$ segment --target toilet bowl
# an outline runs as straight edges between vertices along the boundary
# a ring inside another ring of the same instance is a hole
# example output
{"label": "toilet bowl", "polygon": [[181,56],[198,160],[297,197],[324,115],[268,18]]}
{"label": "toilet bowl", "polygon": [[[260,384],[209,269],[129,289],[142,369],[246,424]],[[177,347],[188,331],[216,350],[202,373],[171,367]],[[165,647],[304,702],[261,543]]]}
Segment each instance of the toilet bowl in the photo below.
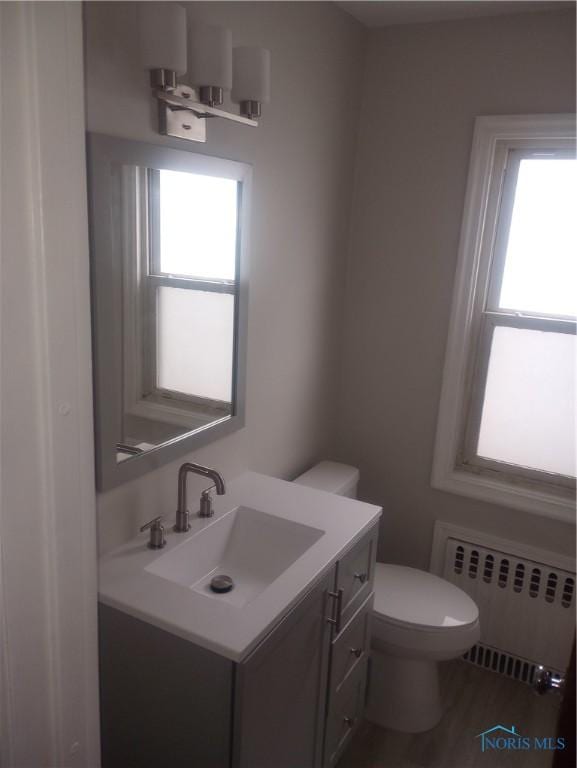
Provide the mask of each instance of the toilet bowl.
{"label": "toilet bowl", "polygon": [[[417,569],[399,565],[375,563],[374,600],[371,635],[371,659],[366,718],[382,727],[413,733],[429,730],[438,723],[442,715],[437,662],[460,657],[479,641],[480,634],[478,607],[465,592],[436,575]],[[294,481],[300,484],[355,498],[359,475],[356,468],[334,462],[323,461]]]}
{"label": "toilet bowl", "polygon": [[375,599],[372,620],[372,636],[371,673],[366,718],[380,726],[406,732],[419,732],[428,730],[438,723],[442,714],[438,677],[437,662],[461,656],[480,639],[478,608],[468,595],[450,583],[430,573],[409,567],[377,563],[375,570]]}

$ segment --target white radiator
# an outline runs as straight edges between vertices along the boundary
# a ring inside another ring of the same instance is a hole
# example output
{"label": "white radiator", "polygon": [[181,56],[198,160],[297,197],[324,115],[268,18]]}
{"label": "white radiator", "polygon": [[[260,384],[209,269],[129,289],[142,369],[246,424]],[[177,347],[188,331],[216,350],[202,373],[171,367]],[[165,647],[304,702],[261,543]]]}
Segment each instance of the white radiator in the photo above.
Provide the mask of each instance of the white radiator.
{"label": "white radiator", "polygon": [[555,673],[563,673],[568,665],[575,629],[575,561],[546,551],[524,546],[438,521],[436,525],[431,562],[431,570],[464,590],[479,606],[481,629],[481,642],[465,656],[469,661],[526,682],[531,682],[535,666],[542,665]]}

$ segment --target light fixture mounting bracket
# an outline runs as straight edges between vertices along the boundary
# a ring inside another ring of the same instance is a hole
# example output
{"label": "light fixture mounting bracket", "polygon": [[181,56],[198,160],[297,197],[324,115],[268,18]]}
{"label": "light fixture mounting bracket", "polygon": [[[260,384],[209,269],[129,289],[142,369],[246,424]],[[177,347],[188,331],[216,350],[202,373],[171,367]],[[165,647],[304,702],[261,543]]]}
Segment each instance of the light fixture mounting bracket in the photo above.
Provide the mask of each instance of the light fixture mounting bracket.
{"label": "light fixture mounting bracket", "polygon": [[249,118],[204,104],[199,99],[197,90],[183,85],[178,85],[173,91],[155,90],[154,94],[158,101],[159,127],[159,132],[164,135],[200,142],[206,142],[206,119],[217,117],[254,127],[258,126],[258,121]]}

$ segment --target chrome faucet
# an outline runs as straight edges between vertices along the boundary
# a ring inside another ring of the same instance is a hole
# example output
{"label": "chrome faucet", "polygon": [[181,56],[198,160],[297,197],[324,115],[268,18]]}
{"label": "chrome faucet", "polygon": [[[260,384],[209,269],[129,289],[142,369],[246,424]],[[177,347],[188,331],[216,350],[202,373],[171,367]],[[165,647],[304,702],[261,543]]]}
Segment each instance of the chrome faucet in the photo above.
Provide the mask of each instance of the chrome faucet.
{"label": "chrome faucet", "polygon": [[214,484],[202,492],[200,502],[199,517],[211,517],[214,513],[212,506],[212,499],[210,495],[210,489],[215,488],[218,495],[225,495],[225,484],[221,475],[216,470],[197,464],[188,462],[181,465],[178,475],[178,504],[176,514],[176,523],[173,529],[178,532],[184,532],[188,531],[190,527],[189,520],[189,512],[187,508],[187,479],[188,473],[194,473],[212,480]]}

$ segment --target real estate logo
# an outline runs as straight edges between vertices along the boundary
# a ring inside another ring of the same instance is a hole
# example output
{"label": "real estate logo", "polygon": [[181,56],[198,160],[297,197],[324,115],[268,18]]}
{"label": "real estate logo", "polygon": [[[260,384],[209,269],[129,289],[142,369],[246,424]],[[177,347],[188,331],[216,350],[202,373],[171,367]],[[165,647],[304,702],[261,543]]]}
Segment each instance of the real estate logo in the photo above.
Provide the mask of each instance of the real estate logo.
{"label": "real estate logo", "polygon": [[561,750],[565,749],[566,744],[564,738],[549,737],[529,737],[520,735],[513,724],[509,727],[498,724],[476,736],[481,740],[481,752],[510,750],[512,751],[535,750],[544,751]]}

